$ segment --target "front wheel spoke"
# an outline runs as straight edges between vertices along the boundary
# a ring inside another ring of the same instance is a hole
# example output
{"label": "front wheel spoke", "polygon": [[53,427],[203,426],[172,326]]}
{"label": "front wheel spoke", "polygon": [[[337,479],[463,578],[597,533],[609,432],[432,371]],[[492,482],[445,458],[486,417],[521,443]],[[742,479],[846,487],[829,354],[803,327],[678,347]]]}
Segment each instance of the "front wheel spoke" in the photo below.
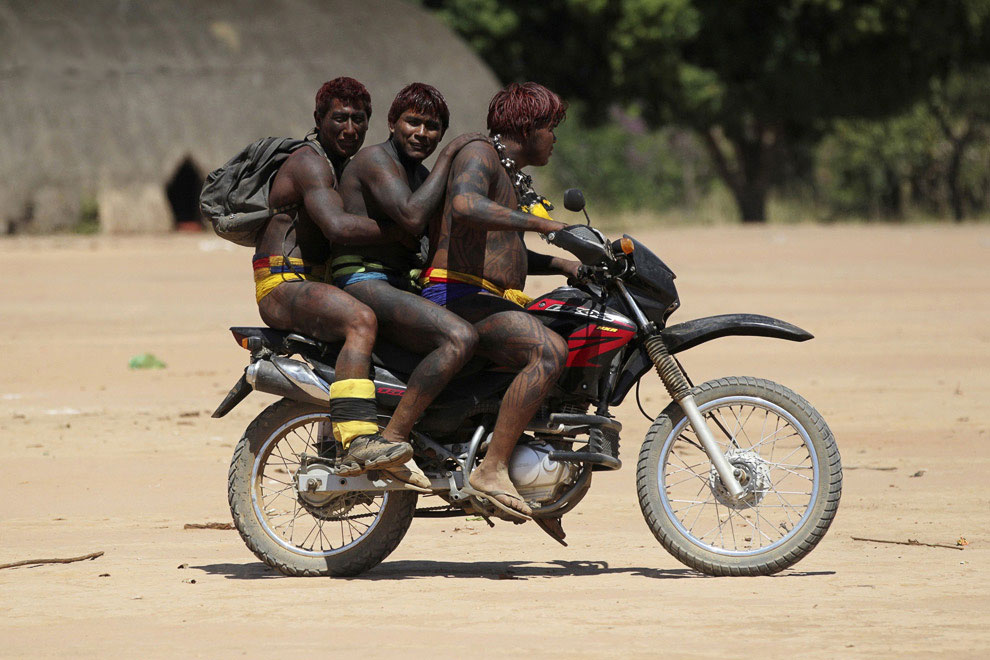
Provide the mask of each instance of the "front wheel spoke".
{"label": "front wheel spoke", "polygon": [[697,467],[704,464],[704,461],[690,465],[679,455],[672,451],[669,453],[674,456],[677,460],[681,462],[686,470],[693,471],[695,467]]}
{"label": "front wheel spoke", "polygon": [[[700,507],[698,511],[697,515],[696,515],[693,523],[689,526],[689,530],[693,530],[694,527],[697,523],[701,515],[704,511],[704,507]],[[707,486],[707,483],[705,483],[694,496],[697,497],[704,491]]]}
{"label": "front wheel spoke", "polygon": [[697,463],[689,465],[684,461],[681,457],[677,456],[678,460],[685,464],[685,467],[674,466],[669,463],[667,463],[668,466],[679,471],[686,471],[696,473],[696,468],[700,467],[704,465],[709,462],[707,457]]}
{"label": "front wheel spoke", "polygon": [[813,470],[813,466],[806,463],[798,464],[786,464],[777,462],[767,461],[767,465],[784,469],[799,470]]}
{"label": "front wheel spoke", "polygon": [[759,529],[759,523],[761,520],[768,525],[772,530],[776,531],[777,527],[771,521],[761,514],[759,508],[751,505],[747,505],[749,509],[756,515],[757,521],[756,527],[757,531],[769,541],[774,541]]}
{"label": "front wheel spoke", "polygon": [[685,514],[690,511],[697,506],[703,506],[708,503],[706,502],[699,501],[691,503],[689,506],[679,509],[673,509],[674,514]]}
{"label": "front wheel spoke", "polygon": [[[745,429],[748,423],[752,416],[756,411],[758,407],[752,406],[748,415],[747,415],[745,420],[741,420],[739,430],[745,437],[751,447],[753,443],[752,440],[749,436]],[[743,408],[744,407],[740,406],[740,415],[742,412]]]}
{"label": "front wheel spoke", "polygon": [[[810,451],[806,446],[803,441],[800,443],[783,458],[782,457],[781,462],[788,460],[789,458],[802,449],[804,449],[808,452],[807,457],[810,462],[811,458]],[[796,433],[793,435],[797,435]]]}
{"label": "front wheel spoke", "polygon": [[717,530],[720,531],[721,529],[722,522],[720,519],[715,526],[708,530],[703,534],[694,536],[700,541],[704,541],[707,536],[711,534]]}
{"label": "front wheel spoke", "polygon": [[[725,452],[730,445],[737,447],[739,446],[736,436],[738,429],[734,429],[730,432],[724,432],[728,434],[727,441],[723,443],[719,443],[716,441],[722,451]],[[722,423],[722,429],[725,429],[729,425],[722,414],[722,409],[720,408],[715,411]]]}
{"label": "front wheel spoke", "polygon": [[786,499],[778,495],[778,499],[784,504],[775,506],[771,505],[761,504],[761,507],[774,508],[781,508],[791,528],[794,528],[794,522],[791,518],[790,513],[791,509],[797,514],[797,509],[791,505]]}
{"label": "front wheel spoke", "polygon": [[772,441],[771,448],[771,455],[773,454],[774,448],[777,442],[786,440],[793,437],[798,437],[799,433],[795,430],[791,433],[785,436],[775,437],[777,434],[786,429],[791,428],[790,424],[786,424],[776,431],[770,436],[753,445],[750,449],[755,451],[767,443]]}
{"label": "front wheel spoke", "polygon": [[775,415],[774,431],[769,435],[761,434],[760,441],[750,449],[755,449],[763,445],[768,442],[775,441],[780,432],[791,427],[789,423],[778,415]]}
{"label": "front wheel spoke", "polygon": [[[739,416],[736,412],[732,405],[729,405],[728,408],[734,419],[736,425],[732,432],[733,439],[736,439],[742,429],[742,423]],[[740,411],[742,410],[742,406],[740,404]]]}
{"label": "front wheel spoke", "polygon": [[[805,475],[803,475],[795,471],[781,466],[775,465],[774,467],[793,476],[797,478],[803,479],[813,483],[814,479]],[[808,469],[811,469],[810,465]]]}
{"label": "front wheel spoke", "polygon": [[749,519],[742,515],[741,510],[735,510],[731,512],[733,513],[732,517],[741,521],[746,525],[752,528],[760,535],[767,539],[767,541],[772,542],[772,539],[761,531],[753,521]]}
{"label": "front wheel spoke", "polygon": [[681,484],[691,481],[695,479],[699,479],[703,482],[707,484],[707,480],[702,475],[692,472],[690,477],[687,477],[675,483],[667,483],[666,485],[667,489],[673,488]]}
{"label": "front wheel spoke", "polygon": [[704,419],[711,419],[711,420],[727,438],[727,444],[731,444],[737,448],[739,447],[738,443],[730,434],[723,423],[719,421],[711,411],[702,414]]}
{"label": "front wheel spoke", "polygon": [[725,547],[725,540],[722,521],[721,511],[717,497],[714,502],[716,519],[718,522],[720,543],[720,547]]}

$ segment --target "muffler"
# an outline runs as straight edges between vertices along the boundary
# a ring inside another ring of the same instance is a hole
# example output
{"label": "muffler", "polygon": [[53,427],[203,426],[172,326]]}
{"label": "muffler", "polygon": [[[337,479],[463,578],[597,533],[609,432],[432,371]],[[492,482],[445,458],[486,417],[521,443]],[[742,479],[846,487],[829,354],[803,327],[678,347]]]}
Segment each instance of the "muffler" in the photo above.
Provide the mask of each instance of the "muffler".
{"label": "muffler", "polygon": [[245,380],[254,390],[278,396],[328,407],[329,403],[329,386],[321,377],[317,376],[310,366],[300,361],[278,356],[267,359],[258,360],[247,367],[245,371]]}

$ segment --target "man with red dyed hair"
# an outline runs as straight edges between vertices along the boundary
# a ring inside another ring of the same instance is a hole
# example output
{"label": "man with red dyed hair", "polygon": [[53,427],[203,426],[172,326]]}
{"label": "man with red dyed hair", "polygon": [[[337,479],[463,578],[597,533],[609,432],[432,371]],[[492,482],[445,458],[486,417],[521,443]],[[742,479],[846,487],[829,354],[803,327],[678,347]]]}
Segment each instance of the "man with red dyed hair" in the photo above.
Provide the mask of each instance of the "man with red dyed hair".
{"label": "man with red dyed hair", "polygon": [[257,302],[262,320],[272,328],[298,332],[329,342],[344,341],[335,365],[335,380],[330,387],[330,409],[334,436],[344,449],[337,472],[347,475],[401,465],[412,456],[411,444],[386,442],[378,433],[374,382],[368,379],[370,358],[377,331],[377,321],[372,310],[338,288],[325,282],[325,264],[330,259],[332,243],[365,244],[397,239],[399,233],[363,216],[346,213],[337,190],[338,175],[363,143],[372,109],[370,96],[361,82],[342,76],[324,84],[316,95],[315,140],[296,150],[282,164],[272,182],[269,195],[270,207],[295,209],[275,214],[263,229],[256,244],[254,263]]}
{"label": "man with red dyed hair", "polygon": [[525,311],[526,298],[522,292],[527,274],[561,274],[575,277],[579,263],[530,252],[523,241],[523,232],[550,233],[566,226],[552,220],[521,169],[529,165],[542,166],[549,161],[555,139],[553,129],[564,119],[566,106],[557,95],[539,83],[511,84],[492,98],[487,119],[491,142],[470,142],[456,155],[450,169],[448,192],[441,218],[432,237],[430,267],[422,274],[423,295],[472,323],[479,335],[478,352],[499,364],[520,370],[503,397],[487,454],[470,475],[468,491],[486,498],[510,517],[523,520],[532,513],[508,477],[508,461],[519,438],[562,371],[568,351],[566,341]]}
{"label": "man with red dyed hair", "polygon": [[[455,154],[469,141],[486,139],[480,134],[459,136],[439,153],[432,173],[421,162],[435,151],[449,124],[449,112],[443,96],[432,86],[414,82],[399,91],[388,113],[389,138],[383,143],[366,148],[356,155],[341,178],[340,190],[346,212],[367,216],[385,225],[396,225],[404,234],[402,242],[367,246],[334,245],[332,267],[333,283],[369,307],[376,313],[381,334],[396,344],[424,356],[408,377],[407,388],[382,435],[391,442],[406,442],[415,422],[438,394],[474,354],[478,336],[471,324],[441,307],[420,297],[415,281],[419,274],[419,242],[429,219],[436,215],[445,191],[450,164]],[[427,489],[431,483],[411,460],[403,469],[390,470],[399,479]]]}

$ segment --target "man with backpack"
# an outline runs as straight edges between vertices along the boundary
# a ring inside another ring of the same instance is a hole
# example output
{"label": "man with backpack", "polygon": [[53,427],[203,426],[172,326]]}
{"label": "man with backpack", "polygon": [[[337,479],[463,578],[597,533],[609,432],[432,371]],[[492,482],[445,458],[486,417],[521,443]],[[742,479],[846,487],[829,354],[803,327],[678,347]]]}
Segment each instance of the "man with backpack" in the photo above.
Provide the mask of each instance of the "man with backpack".
{"label": "man with backpack", "polygon": [[260,317],[272,328],[298,332],[328,342],[344,341],[335,365],[335,379],[330,388],[330,408],[334,436],[344,449],[337,471],[342,475],[355,475],[368,470],[400,466],[412,457],[413,450],[409,442],[390,442],[378,435],[374,382],[369,379],[370,359],[377,332],[376,316],[369,307],[324,280],[333,243],[360,245],[398,240],[403,234],[397,227],[345,212],[337,190],[338,178],[348,161],[363,144],[372,110],[369,92],[353,78],[341,77],[325,83],[316,94],[316,141],[307,141],[290,153],[274,174],[268,194],[268,206],[276,211],[258,233],[253,264]]}
{"label": "man with backpack", "polygon": [[[406,391],[383,433],[386,440],[404,443],[421,414],[473,355],[478,336],[472,325],[449,311],[419,296],[419,241],[430,219],[436,216],[445,192],[450,164],[459,149],[473,140],[487,140],[483,134],[467,134],[457,137],[439,153],[432,173],[421,163],[435,151],[449,124],[449,111],[441,92],[429,85],[414,82],[397,93],[388,113],[389,138],[385,142],[366,148],[356,155],[341,178],[340,190],[346,212],[367,216],[384,224],[397,226],[406,233],[403,243],[375,245],[334,245],[332,265],[333,283],[371,308],[377,317],[382,336],[404,348],[424,356],[409,376]],[[404,469],[389,470],[396,478],[419,487],[429,487],[429,481],[411,461]]]}

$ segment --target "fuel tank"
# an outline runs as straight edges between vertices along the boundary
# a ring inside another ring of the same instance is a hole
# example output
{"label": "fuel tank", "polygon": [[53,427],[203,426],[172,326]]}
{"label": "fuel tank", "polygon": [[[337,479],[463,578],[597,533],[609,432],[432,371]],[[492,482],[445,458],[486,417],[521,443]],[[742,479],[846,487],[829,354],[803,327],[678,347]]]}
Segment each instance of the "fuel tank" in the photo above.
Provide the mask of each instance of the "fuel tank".
{"label": "fuel tank", "polygon": [[564,285],[534,300],[526,309],[547,326],[565,338],[568,344],[568,357],[564,373],[558,384],[567,391],[582,392],[596,397],[599,382],[623,347],[635,338],[637,329],[635,322],[621,313],[593,299],[589,294],[574,287]]}

